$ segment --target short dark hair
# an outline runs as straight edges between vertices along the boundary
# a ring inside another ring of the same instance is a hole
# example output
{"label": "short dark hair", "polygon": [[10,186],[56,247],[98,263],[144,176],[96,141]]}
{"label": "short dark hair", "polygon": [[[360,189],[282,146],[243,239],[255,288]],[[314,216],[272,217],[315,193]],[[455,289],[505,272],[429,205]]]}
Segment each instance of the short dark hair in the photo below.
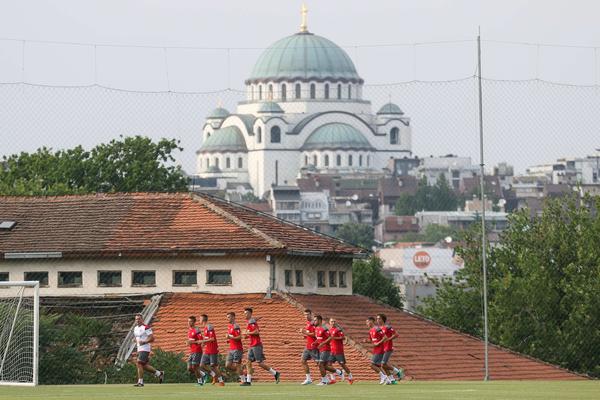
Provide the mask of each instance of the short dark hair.
{"label": "short dark hair", "polygon": [[371,316],[370,316],[366,319],[372,322],[375,322],[375,318]]}
{"label": "short dark hair", "polygon": [[314,318],[322,321],[323,319],[321,315],[315,315]]}
{"label": "short dark hair", "polygon": [[189,316],[188,319],[190,319],[194,321],[195,323],[196,321],[196,317],[194,316]]}
{"label": "short dark hair", "polygon": [[138,316],[142,318],[143,319],[144,319],[143,315],[140,313],[136,313],[135,316],[136,318]]}
{"label": "short dark hair", "polygon": [[231,311],[230,311],[226,314],[228,315],[232,315],[231,316],[235,317],[235,312]]}
{"label": "short dark hair", "polygon": [[253,312],[253,309],[251,307],[248,307],[244,308],[244,311],[247,311],[251,313]]}
{"label": "short dark hair", "polygon": [[312,310],[308,308],[303,311],[306,313],[312,313]]}
{"label": "short dark hair", "polygon": [[208,315],[204,314],[201,315],[202,322],[207,322],[208,320]]}
{"label": "short dark hair", "polygon": [[378,316],[376,317],[380,317],[383,321],[384,322],[386,322],[387,318],[385,314],[381,313],[376,315]]}

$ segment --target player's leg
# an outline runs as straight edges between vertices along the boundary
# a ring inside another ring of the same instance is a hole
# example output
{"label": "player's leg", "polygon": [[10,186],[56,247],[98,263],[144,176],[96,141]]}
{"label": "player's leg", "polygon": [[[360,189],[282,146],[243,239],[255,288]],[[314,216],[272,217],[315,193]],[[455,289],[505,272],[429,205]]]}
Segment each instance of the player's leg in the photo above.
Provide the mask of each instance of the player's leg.
{"label": "player's leg", "polygon": [[304,349],[302,354],[301,357],[301,363],[306,376],[305,380],[301,383],[305,385],[312,383],[312,379],[310,373],[310,369],[308,363],[308,361],[312,358],[314,358],[314,352],[308,349]]}
{"label": "player's leg", "polygon": [[266,364],[265,361],[266,357],[264,356],[263,347],[261,346],[256,346],[252,349],[255,349],[254,356],[259,366],[263,369],[269,372],[274,378],[277,384],[280,380],[280,373]]}
{"label": "player's leg", "polygon": [[386,383],[395,384],[396,384],[396,380],[391,367],[389,364],[392,353],[392,351],[388,351],[384,353],[382,360],[382,368],[386,376]]}
{"label": "player's leg", "polygon": [[224,382],[223,377],[218,365],[218,354],[211,354],[210,357],[210,368],[212,372],[213,374],[214,372],[214,378],[216,379],[216,383],[220,386],[224,386]]}
{"label": "player's leg", "polygon": [[252,377],[252,376],[254,372],[253,363],[255,360],[254,351],[255,347],[251,347],[248,351],[247,363],[246,366],[247,367],[246,382],[242,385],[251,385]]}
{"label": "player's leg", "polygon": [[345,373],[346,373],[349,384],[353,384],[353,377],[351,372],[348,366],[347,365],[344,354],[338,354],[340,355],[336,355],[336,360]]}

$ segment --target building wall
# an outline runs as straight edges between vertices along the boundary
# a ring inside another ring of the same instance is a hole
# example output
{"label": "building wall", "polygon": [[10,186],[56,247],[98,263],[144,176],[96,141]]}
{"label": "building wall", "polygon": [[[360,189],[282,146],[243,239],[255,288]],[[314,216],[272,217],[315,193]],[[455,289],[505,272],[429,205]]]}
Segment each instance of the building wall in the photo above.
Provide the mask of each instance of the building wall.
{"label": "building wall", "polygon": [[[353,260],[350,258],[336,258],[314,257],[287,256],[276,258],[276,288],[286,292],[308,294],[348,295],[352,294],[352,264]],[[303,270],[303,286],[297,286],[295,279],[295,270]],[[338,286],[329,286],[329,271],[336,272]],[[324,272],[325,276],[325,287],[318,287],[317,282],[318,271]],[[346,276],[346,287],[339,287],[339,272],[345,272]],[[292,271],[292,285],[286,287],[285,274],[286,270]]]}

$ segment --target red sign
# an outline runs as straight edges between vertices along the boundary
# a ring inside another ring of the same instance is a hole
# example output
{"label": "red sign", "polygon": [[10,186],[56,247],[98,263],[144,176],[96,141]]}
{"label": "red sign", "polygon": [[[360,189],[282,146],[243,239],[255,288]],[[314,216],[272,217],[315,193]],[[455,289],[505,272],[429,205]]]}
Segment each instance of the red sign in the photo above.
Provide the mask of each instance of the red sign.
{"label": "red sign", "polygon": [[417,251],[413,256],[413,262],[416,267],[420,269],[424,269],[428,267],[430,265],[431,261],[431,256],[425,251]]}

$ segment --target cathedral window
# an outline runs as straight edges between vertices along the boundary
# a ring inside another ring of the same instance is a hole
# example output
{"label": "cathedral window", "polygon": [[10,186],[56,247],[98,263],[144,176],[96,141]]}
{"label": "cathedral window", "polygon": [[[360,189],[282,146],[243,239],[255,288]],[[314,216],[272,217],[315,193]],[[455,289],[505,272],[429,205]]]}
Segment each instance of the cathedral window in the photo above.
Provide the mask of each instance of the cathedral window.
{"label": "cathedral window", "polygon": [[339,84],[337,86],[337,98],[340,99],[342,98],[342,86],[343,85]]}
{"label": "cathedral window", "polygon": [[287,89],[286,84],[282,84],[281,89],[281,97],[282,101],[286,101],[287,97]]}
{"label": "cathedral window", "polygon": [[325,99],[329,99],[329,84],[325,84],[324,93],[324,95]]}
{"label": "cathedral window", "polygon": [[352,88],[350,84],[348,86],[348,99],[351,99],[352,95]]}
{"label": "cathedral window", "polygon": [[219,168],[219,160],[220,159],[216,158],[214,160],[215,167],[218,168]]}
{"label": "cathedral window", "polygon": [[318,161],[317,155],[313,155],[313,164],[316,168]]}
{"label": "cathedral window", "polygon": [[329,166],[329,155],[325,155],[324,158],[324,166],[327,167]]}
{"label": "cathedral window", "polygon": [[269,84],[268,87],[268,100],[272,100],[273,98],[273,88],[272,84]]}
{"label": "cathedral window", "polygon": [[351,166],[353,165],[353,157],[350,153],[350,155],[348,155],[348,165]]}
{"label": "cathedral window", "polygon": [[311,99],[315,99],[316,97],[316,87],[314,83],[310,85],[310,97]]}
{"label": "cathedral window", "polygon": [[337,166],[341,166],[341,155],[338,154],[336,157],[336,164]]}
{"label": "cathedral window", "polygon": [[391,129],[390,134],[390,144],[399,144],[399,129],[396,127],[395,127]]}
{"label": "cathedral window", "polygon": [[227,157],[226,160],[226,167],[227,169],[231,168],[231,162],[229,157]]}
{"label": "cathedral window", "polygon": [[240,157],[238,159],[238,169],[242,169],[243,167],[243,159],[244,158]]}
{"label": "cathedral window", "polygon": [[257,130],[257,143],[262,143],[262,131],[261,127],[258,127]]}
{"label": "cathedral window", "polygon": [[258,88],[258,94],[259,100],[262,100],[262,85],[259,85]]}
{"label": "cathedral window", "polygon": [[300,99],[301,97],[301,86],[298,82],[295,86],[295,97],[296,99]]}
{"label": "cathedral window", "polygon": [[271,137],[270,139],[271,143],[280,143],[281,141],[281,128],[280,130],[279,126],[273,126],[270,131]]}
{"label": "cathedral window", "polygon": [[362,167],[363,163],[363,155],[359,155],[359,166]]}
{"label": "cathedral window", "polygon": [[251,85],[250,88],[250,96],[251,100],[254,100],[254,85]]}

